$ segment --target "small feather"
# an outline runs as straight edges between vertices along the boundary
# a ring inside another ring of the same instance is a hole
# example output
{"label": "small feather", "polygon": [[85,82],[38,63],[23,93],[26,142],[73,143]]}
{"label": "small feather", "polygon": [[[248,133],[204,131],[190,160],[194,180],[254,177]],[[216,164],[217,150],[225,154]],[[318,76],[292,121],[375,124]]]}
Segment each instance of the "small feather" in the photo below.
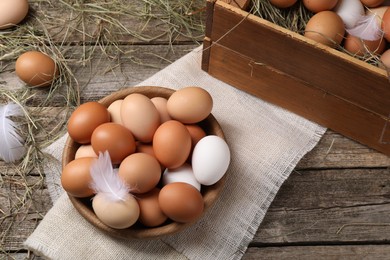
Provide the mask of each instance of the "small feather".
{"label": "small feather", "polygon": [[383,32],[380,27],[376,19],[377,19],[376,15],[365,15],[360,18],[355,27],[347,29],[346,29],[348,33],[352,35],[361,39],[366,40],[373,41],[378,40],[383,36]]}
{"label": "small feather", "polygon": [[124,201],[128,195],[130,190],[128,186],[124,183],[118,174],[116,170],[113,169],[111,160],[108,151],[103,152],[105,153],[99,153],[99,157],[92,163],[90,168],[90,172],[92,179],[91,187],[95,192],[96,194],[100,193],[105,195],[109,200],[116,201]]}
{"label": "small feather", "polygon": [[0,107],[0,158],[6,162],[14,162],[22,158],[25,154],[26,150],[23,144],[24,140],[17,132],[17,126],[15,122],[11,120],[10,116],[17,116],[24,115],[19,105],[14,103],[10,103]]}

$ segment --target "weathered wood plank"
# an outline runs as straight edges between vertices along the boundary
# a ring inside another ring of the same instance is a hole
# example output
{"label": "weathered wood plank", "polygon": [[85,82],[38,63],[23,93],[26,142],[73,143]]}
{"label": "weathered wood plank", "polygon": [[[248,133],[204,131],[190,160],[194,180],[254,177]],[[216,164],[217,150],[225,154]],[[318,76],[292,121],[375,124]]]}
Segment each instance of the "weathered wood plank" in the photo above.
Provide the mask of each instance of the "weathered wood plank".
{"label": "weathered wood plank", "polygon": [[[264,259],[271,260],[290,259],[309,260],[316,259],[320,260],[324,259],[328,260],[335,259],[354,259],[390,259],[390,245],[347,245],[337,246],[331,245],[329,246],[299,246],[277,247],[249,247],[244,255],[243,260],[257,260]],[[0,259],[9,259],[20,260],[29,259],[40,260],[44,258],[28,255],[28,253],[10,253],[12,254],[5,255],[0,254]]]}
{"label": "weathered wood plank", "polygon": [[[272,244],[285,245],[291,243],[333,243],[351,243],[371,241],[377,243],[387,243],[390,239],[390,223],[387,217],[390,213],[390,175],[389,169],[353,170],[333,170],[294,172],[285,183],[271,206],[264,220],[259,229],[253,242],[266,245]],[[17,230],[13,230],[13,234],[6,243],[7,246],[16,250],[21,247],[22,240],[30,234],[36,225],[35,221],[24,221]],[[44,201],[41,210],[42,214],[49,208],[47,191],[42,190],[42,195],[34,198]],[[32,216],[26,219],[35,218],[37,212],[31,212]],[[8,194],[9,190],[3,190],[1,194]],[[359,222],[359,225],[352,225]]]}
{"label": "weathered wood plank", "polygon": [[390,168],[380,169],[363,170],[357,169],[309,171],[302,171],[294,172],[284,184],[269,209],[255,237],[254,242],[268,244],[305,243],[323,243],[327,242],[338,243],[369,241],[380,243],[390,240],[390,222],[388,218],[390,211]]}
{"label": "weathered wood plank", "polygon": [[134,43],[157,43],[168,42],[201,41],[203,37],[205,14],[201,9],[205,6],[205,2],[197,0],[190,3],[183,1],[171,1],[166,8],[154,1],[137,1],[115,0],[108,3],[101,1],[88,1],[82,2],[50,0],[46,1],[30,1],[30,8],[28,16],[20,26],[27,25],[35,34],[56,43],[75,44],[114,42],[123,44]]}
{"label": "weathered wood plank", "polygon": [[[72,55],[67,62],[67,66],[71,69],[74,76],[72,84],[75,89],[80,89],[81,101],[96,100],[111,93],[121,88],[135,85],[146,79],[167,66],[172,62],[183,56],[195,48],[197,44],[189,45],[176,45],[172,46],[164,45],[154,45],[121,46],[122,54],[118,53],[114,56],[108,56],[99,52],[95,52],[90,59],[83,65],[79,59],[73,59],[84,52],[83,47],[73,47]],[[64,84],[51,91],[50,88],[29,88],[32,96],[28,104],[31,106],[37,106],[46,100],[50,92],[52,92],[47,106],[66,106],[67,98],[70,86]],[[13,91],[26,89],[25,84],[18,79],[14,71],[14,63],[8,63],[10,69],[0,74],[0,87]]]}
{"label": "weathered wood plank", "polygon": [[362,168],[385,167],[390,167],[390,157],[352,140],[330,130],[328,130],[324,135],[318,144],[311,152],[304,156],[297,166],[297,169],[303,169],[314,168],[318,169],[320,168],[324,169],[329,168]]}
{"label": "weathered wood plank", "polygon": [[47,190],[45,187],[43,178],[34,176],[19,176],[16,174],[13,176],[1,176],[2,180],[2,184],[0,187],[0,203],[1,211],[0,215],[1,231],[1,238],[3,243],[2,250],[7,251],[15,251],[23,248],[22,244],[25,240],[33,231],[39,222],[44,216],[51,206],[50,198]]}
{"label": "weathered wood plank", "polygon": [[330,246],[299,246],[277,247],[266,247],[264,248],[250,247],[242,259],[245,260],[265,259],[270,260],[290,259],[309,260],[315,259],[320,260],[325,259],[329,260],[334,259],[341,259],[345,260],[354,259],[390,259],[390,245],[364,245],[334,246]]}

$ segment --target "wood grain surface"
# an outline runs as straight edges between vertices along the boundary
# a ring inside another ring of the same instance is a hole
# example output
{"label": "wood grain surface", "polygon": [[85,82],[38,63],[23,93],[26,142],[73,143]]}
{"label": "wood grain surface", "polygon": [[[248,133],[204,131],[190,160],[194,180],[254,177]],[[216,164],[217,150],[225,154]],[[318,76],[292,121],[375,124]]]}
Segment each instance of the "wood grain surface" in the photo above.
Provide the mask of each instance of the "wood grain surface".
{"label": "wood grain surface", "polygon": [[[283,184],[258,230],[243,259],[390,259],[390,158],[380,153],[329,130],[314,149],[302,159],[287,181]],[[73,63],[72,69],[82,88],[81,101],[97,100],[121,88],[139,83],[195,48],[198,44],[194,39],[180,36],[171,44],[166,36],[159,37],[152,41],[145,43],[127,35],[118,35],[123,53],[115,58],[106,60],[101,53],[95,52],[87,64]],[[1,233],[6,235],[0,243],[0,259],[40,259],[24,249],[23,243],[43,218],[52,205],[40,171],[32,168],[26,176],[20,174],[17,168],[0,161],[0,199]],[[69,113],[63,97],[65,89],[56,93],[48,106],[38,109],[33,109],[47,97],[48,90],[31,89],[34,97],[29,104],[31,110],[44,128],[43,132],[37,135],[37,142],[47,143],[55,136],[60,136],[65,130],[57,125],[59,121],[65,123]],[[69,14],[63,12],[58,1],[31,1],[35,16],[55,17],[58,23]],[[21,89],[26,87],[15,78],[13,69],[14,60],[0,61],[4,69],[0,73],[0,80],[2,88]],[[70,38],[73,42],[72,53],[83,54],[83,46],[75,44],[86,40],[76,33]],[[158,35],[165,31],[151,22],[145,29],[152,35]],[[123,24],[130,28],[140,26],[140,21],[136,19],[123,19]],[[96,24],[88,23],[91,33],[97,29]],[[56,34],[60,40],[61,31]],[[28,191],[31,196],[25,196]]]}

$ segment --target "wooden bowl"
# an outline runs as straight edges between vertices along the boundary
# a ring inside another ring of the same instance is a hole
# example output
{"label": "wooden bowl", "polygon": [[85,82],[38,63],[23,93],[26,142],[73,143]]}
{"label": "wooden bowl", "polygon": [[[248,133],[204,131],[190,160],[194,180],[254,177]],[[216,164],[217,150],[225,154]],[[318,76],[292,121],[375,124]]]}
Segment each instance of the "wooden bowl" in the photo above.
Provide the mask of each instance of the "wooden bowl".
{"label": "wooden bowl", "polygon": [[[93,211],[92,208],[91,198],[77,198],[68,194],[69,198],[76,209],[86,220],[99,229],[114,237],[127,238],[157,238],[166,235],[175,233],[195,223],[181,223],[169,221],[158,227],[145,227],[138,223],[126,229],[115,229],[106,225],[99,220]],[[176,90],[168,89],[170,88],[145,86],[146,87],[131,87],[120,90],[99,100],[99,102],[108,107],[113,102],[119,99],[123,99],[128,95],[134,93],[144,94],[150,98],[159,97],[169,98],[171,94]],[[204,213],[213,204],[218,197],[225,180],[225,176],[215,184],[210,186],[202,186],[201,192],[204,199]],[[224,134],[219,124],[211,113],[206,119],[199,123],[203,130],[209,135],[211,134],[216,135],[224,139]],[[76,151],[80,145],[69,137],[67,138],[63,152],[62,161],[62,168],[74,159]]]}

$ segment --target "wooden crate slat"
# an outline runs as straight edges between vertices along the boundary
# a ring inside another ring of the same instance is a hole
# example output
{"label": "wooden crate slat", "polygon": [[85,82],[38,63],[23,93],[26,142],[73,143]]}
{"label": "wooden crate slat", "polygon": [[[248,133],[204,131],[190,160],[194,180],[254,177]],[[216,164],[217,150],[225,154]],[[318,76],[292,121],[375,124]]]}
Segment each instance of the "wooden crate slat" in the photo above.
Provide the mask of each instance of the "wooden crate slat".
{"label": "wooden crate slat", "polygon": [[329,128],[333,130],[380,151],[385,154],[390,155],[390,130],[389,132],[390,125],[388,119],[377,114],[371,112],[346,101],[334,95],[306,85],[305,82],[299,80],[275,69],[262,64],[255,63],[252,59],[218,44],[212,44],[209,50],[210,54],[208,73],[216,78],[221,79],[225,82],[274,104],[278,105]]}
{"label": "wooden crate slat", "polygon": [[390,111],[390,83],[384,70],[366,63],[334,49],[315,44],[310,40],[296,33],[291,32],[255,16],[233,7],[221,1],[215,1],[212,17],[208,16],[212,21],[212,29],[206,30],[212,43],[217,43],[251,58],[256,62],[265,64],[306,82],[306,84],[332,94],[385,117],[389,117]]}

